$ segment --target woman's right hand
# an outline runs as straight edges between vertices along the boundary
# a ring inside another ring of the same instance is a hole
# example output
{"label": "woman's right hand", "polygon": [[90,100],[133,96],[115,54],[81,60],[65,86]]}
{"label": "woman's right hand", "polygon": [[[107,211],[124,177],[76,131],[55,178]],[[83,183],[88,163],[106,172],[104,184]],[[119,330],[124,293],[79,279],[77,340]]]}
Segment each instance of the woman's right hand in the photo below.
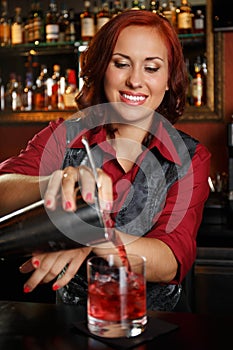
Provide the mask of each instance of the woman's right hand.
{"label": "woman's right hand", "polygon": [[[94,203],[95,192],[96,186],[94,176],[90,168],[85,166],[73,167],[68,166],[63,170],[57,170],[51,175],[44,197],[45,207],[51,210],[55,210],[60,196],[63,209],[67,211],[76,211],[76,195],[79,187],[83,198],[87,203]],[[102,210],[109,210],[112,206],[113,197],[112,190],[112,179],[102,170],[97,168],[98,180],[98,185],[97,183],[100,206]]]}

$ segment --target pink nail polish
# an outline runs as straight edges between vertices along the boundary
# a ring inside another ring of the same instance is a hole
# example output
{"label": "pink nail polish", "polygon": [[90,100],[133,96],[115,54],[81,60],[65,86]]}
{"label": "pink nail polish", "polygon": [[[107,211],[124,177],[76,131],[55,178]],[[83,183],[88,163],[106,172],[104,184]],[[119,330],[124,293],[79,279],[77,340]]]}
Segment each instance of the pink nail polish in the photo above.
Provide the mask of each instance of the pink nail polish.
{"label": "pink nail polish", "polygon": [[56,284],[55,283],[52,287],[53,291],[55,291],[59,289],[60,287]]}
{"label": "pink nail polish", "polygon": [[87,193],[85,198],[87,202],[88,201],[92,201],[92,193],[88,192],[90,193]]}
{"label": "pink nail polish", "polygon": [[47,200],[45,203],[46,208],[47,207],[50,207],[51,205],[51,200]]}
{"label": "pink nail polish", "polygon": [[72,208],[72,205],[70,201],[66,201],[65,206],[66,211],[67,210]]}
{"label": "pink nail polish", "polygon": [[29,286],[27,285],[25,285],[23,291],[24,289],[24,293],[29,293],[31,290]]}

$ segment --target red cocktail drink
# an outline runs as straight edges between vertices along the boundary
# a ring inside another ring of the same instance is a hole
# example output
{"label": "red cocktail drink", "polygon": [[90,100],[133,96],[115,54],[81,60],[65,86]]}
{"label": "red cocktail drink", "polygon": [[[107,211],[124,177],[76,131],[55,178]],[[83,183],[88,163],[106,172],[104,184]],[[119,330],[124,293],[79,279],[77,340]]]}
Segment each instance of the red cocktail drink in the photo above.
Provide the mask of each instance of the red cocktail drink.
{"label": "red cocktail drink", "polygon": [[119,256],[110,255],[105,257],[95,257],[90,259],[88,263],[88,326],[91,332],[98,335],[110,337],[129,336],[134,336],[139,334],[143,331],[147,321],[146,312],[146,295],[145,270],[145,261],[142,257],[134,255],[129,255],[130,270],[123,266]]}

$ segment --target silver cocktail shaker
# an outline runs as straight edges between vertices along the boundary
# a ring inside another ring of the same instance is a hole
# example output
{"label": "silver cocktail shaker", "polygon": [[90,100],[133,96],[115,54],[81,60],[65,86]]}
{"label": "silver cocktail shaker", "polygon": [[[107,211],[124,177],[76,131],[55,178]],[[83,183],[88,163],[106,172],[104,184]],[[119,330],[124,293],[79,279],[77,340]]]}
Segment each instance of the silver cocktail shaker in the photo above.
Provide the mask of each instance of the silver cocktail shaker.
{"label": "silver cocktail shaker", "polygon": [[49,210],[44,208],[43,200],[33,204],[0,218],[0,257],[7,257],[11,255],[20,256],[29,256],[36,252],[55,251],[66,249],[72,249],[87,245],[96,245],[107,241],[108,237],[102,223],[101,216],[95,205],[91,206],[82,200],[81,195],[77,195],[77,208],[76,212],[66,212],[60,206],[54,211]]}

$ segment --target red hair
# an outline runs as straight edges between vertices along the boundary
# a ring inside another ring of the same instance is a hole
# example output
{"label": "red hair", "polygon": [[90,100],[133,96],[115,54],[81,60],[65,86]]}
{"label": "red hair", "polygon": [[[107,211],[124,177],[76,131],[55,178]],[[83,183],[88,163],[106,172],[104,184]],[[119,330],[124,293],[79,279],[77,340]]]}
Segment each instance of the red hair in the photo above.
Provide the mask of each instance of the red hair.
{"label": "red hair", "polygon": [[165,94],[163,100],[157,110],[160,113],[173,124],[175,123],[184,110],[186,97],[187,77],[187,73],[181,45],[178,37],[174,29],[166,18],[160,15],[144,10],[128,10],[113,18],[102,27],[100,29],[93,38],[86,51],[82,53],[80,61],[81,65],[81,71],[80,75],[84,80],[84,84],[76,99],[79,109],[82,109],[94,105],[108,102],[106,98],[103,85],[105,73],[112,56],[120,32],[126,27],[135,25],[156,28],[163,41],[167,48],[168,54],[168,85],[169,89]]}

